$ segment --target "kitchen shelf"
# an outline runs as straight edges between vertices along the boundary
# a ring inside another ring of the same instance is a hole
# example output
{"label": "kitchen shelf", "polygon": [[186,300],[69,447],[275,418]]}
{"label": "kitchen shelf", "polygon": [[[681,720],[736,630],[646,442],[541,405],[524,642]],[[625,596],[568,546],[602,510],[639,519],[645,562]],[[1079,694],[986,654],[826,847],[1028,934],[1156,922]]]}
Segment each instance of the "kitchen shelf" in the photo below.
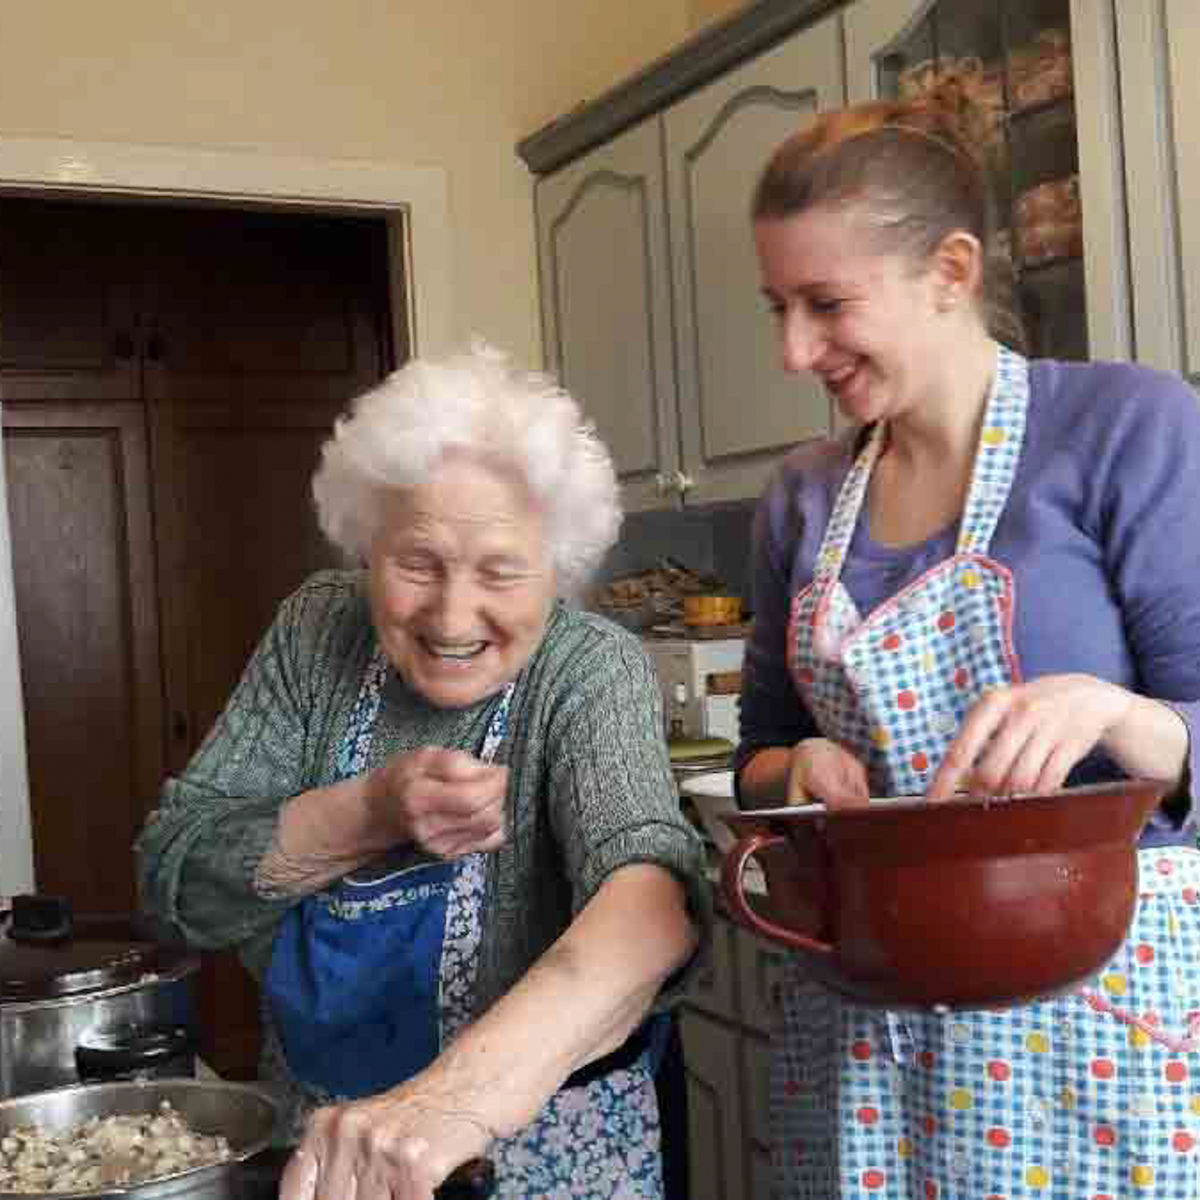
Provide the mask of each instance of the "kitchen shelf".
{"label": "kitchen shelf", "polygon": [[1074,92],[1068,92],[1050,100],[1020,108],[1008,109],[1004,117],[1010,127],[1025,127],[1044,125],[1054,127],[1064,124],[1075,125]]}

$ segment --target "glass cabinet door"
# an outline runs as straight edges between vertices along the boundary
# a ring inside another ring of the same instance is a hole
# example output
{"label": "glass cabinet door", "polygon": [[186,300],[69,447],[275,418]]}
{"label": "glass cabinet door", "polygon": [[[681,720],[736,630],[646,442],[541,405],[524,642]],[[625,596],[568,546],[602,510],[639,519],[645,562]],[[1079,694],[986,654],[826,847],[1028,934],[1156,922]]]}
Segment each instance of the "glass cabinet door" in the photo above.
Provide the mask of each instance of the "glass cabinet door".
{"label": "glass cabinet door", "polygon": [[1086,254],[1076,82],[1072,50],[1072,0],[939,0],[906,6],[893,0],[861,0],[846,10],[850,98],[920,98],[946,79],[956,81],[971,101],[976,125],[971,131],[991,180],[998,234],[989,250],[1003,306],[1012,316],[998,323],[997,336],[1034,357],[1074,359],[1113,354],[1121,339],[1105,337],[1098,348],[1089,336],[1088,267],[1110,270],[1117,264],[1108,245],[1111,235],[1100,229],[1099,256]]}

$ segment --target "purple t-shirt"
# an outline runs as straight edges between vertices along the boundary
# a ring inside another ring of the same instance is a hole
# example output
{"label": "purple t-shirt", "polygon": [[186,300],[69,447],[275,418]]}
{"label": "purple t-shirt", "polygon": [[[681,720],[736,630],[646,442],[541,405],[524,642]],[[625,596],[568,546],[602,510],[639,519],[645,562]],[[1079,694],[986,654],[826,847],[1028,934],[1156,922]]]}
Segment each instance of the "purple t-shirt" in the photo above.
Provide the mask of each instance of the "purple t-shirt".
{"label": "purple t-shirt", "polygon": [[[1176,376],[1131,364],[1032,362],[1026,432],[1011,492],[988,552],[1012,572],[1015,590],[1014,641],[1024,679],[1068,672],[1087,673],[1171,704],[1187,723],[1192,787],[1200,776],[1200,419],[1198,396]],[[739,769],[756,749],[788,745],[819,732],[786,671],[785,636],[792,598],[812,581],[816,553],[853,454],[853,437],[798,446],[777,468],[756,512],[753,589],[754,627],[747,646],[741,704],[741,740],[734,763]],[[871,540],[863,505],[841,579],[860,612],[867,613],[954,551],[958,523],[915,546],[894,550]],[[1196,841],[1189,793],[1157,812],[1142,836],[1142,846]],[[1072,785],[1122,777],[1122,771],[1110,760],[1096,752],[1078,764],[1067,781]]]}

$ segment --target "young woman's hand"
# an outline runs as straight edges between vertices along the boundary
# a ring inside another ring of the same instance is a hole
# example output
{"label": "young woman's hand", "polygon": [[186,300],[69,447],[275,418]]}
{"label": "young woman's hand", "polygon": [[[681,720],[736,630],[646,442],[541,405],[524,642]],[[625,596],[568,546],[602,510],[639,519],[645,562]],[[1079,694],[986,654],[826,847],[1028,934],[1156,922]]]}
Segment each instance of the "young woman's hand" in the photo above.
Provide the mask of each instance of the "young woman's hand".
{"label": "young woman's hand", "polygon": [[869,790],[866,769],[858,759],[840,744],[825,738],[807,738],[792,748],[788,782],[788,805],[820,802],[831,808],[859,807],[869,802]]}
{"label": "young woman's hand", "polygon": [[930,800],[943,800],[960,791],[997,795],[1049,791],[1062,787],[1071,769],[1128,718],[1137,698],[1125,689],[1085,674],[1066,674],[1042,677],[1031,682],[989,690],[973,705],[947,752],[926,794]]}

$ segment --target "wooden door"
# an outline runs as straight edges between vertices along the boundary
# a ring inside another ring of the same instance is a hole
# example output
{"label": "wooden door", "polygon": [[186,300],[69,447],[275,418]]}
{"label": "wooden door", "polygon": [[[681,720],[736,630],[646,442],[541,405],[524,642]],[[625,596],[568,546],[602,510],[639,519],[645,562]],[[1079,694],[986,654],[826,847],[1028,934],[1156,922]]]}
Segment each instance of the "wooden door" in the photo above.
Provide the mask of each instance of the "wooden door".
{"label": "wooden door", "polygon": [[140,396],[140,368],[137,359],[137,306],[140,264],[128,239],[134,234],[125,210],[106,206],[7,198],[0,202],[0,396],[4,401],[61,400],[92,402],[103,400],[137,400]]}
{"label": "wooden door", "polygon": [[[387,233],[383,220],[301,214],[0,200],[0,370],[29,754],[38,887],[66,893],[81,909],[119,911],[134,907],[131,844],[167,773],[182,768],[222,707],[279,602],[313,570],[336,562],[317,530],[308,488],[321,443],[350,398],[378,380],[393,364],[387,289]],[[233,1078],[254,1077],[259,1045],[258,1000],[253,985],[232,954],[205,955],[201,981],[202,1054],[219,1072]]]}
{"label": "wooden door", "polygon": [[35,873],[39,890],[67,896],[79,911],[129,913],[136,907],[131,847],[158,790],[163,774],[162,702],[144,414],[140,403],[128,401],[97,404],[5,404],[4,445],[25,715]]}
{"label": "wooden door", "polygon": [[[165,691],[170,731],[168,769],[181,770],[224,706],[249,656],[285,596],[316,568],[339,565],[335,553],[319,534],[309,486],[321,446],[348,399],[377,381],[389,366],[386,229],[381,221],[211,210],[159,214],[150,233],[159,267],[146,283],[143,387],[151,430],[158,535]],[[234,1078],[254,1077],[260,1042],[257,990],[233,954],[206,955],[201,985],[206,1058],[221,1074]]]}
{"label": "wooden door", "polygon": [[309,486],[322,444],[349,399],[379,380],[390,365],[386,279],[386,229],[380,221],[217,210],[161,214],[152,233],[162,267],[147,284],[144,383],[151,430],[158,531],[166,690],[172,738],[167,759],[172,770],[181,770],[217,716],[280,601],[314,569],[339,565],[336,554],[319,533]]}

